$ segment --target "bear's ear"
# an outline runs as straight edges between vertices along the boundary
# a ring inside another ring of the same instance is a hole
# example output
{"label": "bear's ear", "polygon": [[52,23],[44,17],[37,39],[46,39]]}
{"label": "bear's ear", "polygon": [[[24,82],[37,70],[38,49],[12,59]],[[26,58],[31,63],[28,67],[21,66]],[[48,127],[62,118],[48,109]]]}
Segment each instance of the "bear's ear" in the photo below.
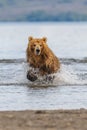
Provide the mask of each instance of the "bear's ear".
{"label": "bear's ear", "polygon": [[48,38],[44,37],[41,39],[45,42],[48,40],[46,39]]}
{"label": "bear's ear", "polygon": [[31,35],[28,39],[29,41],[33,40],[33,37]]}

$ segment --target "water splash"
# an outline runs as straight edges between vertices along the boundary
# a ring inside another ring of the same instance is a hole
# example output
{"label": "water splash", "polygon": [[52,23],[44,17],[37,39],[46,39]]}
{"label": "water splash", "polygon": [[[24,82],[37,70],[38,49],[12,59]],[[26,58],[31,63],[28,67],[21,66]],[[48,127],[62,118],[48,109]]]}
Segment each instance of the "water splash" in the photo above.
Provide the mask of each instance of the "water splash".
{"label": "water splash", "polygon": [[62,65],[59,73],[56,74],[56,78],[55,78],[54,82],[59,85],[75,85],[80,84],[80,82],[79,78],[75,72],[71,67],[72,66]]}
{"label": "water splash", "polygon": [[[78,86],[83,85],[87,85],[87,64],[86,60],[87,58],[83,59],[79,60],[81,59],[66,59],[62,58],[64,59],[60,59],[61,63],[61,67],[60,71],[57,72],[57,73],[45,76],[41,77],[43,76],[38,75],[38,68],[37,70],[33,68],[32,68],[28,65],[24,59],[11,59],[3,60],[5,59],[0,60],[0,86],[5,85],[21,85],[19,86],[25,85],[26,87],[26,85],[30,86],[34,85],[32,86],[60,86],[65,85],[63,86],[72,85],[76,85]],[[29,81],[26,76],[27,75],[27,71],[30,70],[31,68],[33,72],[35,71],[37,72],[38,80],[37,80],[34,82]]]}
{"label": "water splash", "polygon": [[[61,67],[60,71],[57,72],[57,73],[45,76],[41,76],[37,75],[38,76],[38,80],[37,80],[34,82],[32,82],[32,85],[38,86],[37,85],[44,86],[48,85],[47,86],[53,85],[51,86],[64,85],[86,85],[87,84],[87,80],[86,79],[82,79],[80,75],[80,78],[75,71],[75,70],[72,69],[71,66],[67,65],[69,66],[65,65],[61,65]],[[33,69],[30,67],[28,68],[33,70],[31,71],[39,71],[34,69]]]}

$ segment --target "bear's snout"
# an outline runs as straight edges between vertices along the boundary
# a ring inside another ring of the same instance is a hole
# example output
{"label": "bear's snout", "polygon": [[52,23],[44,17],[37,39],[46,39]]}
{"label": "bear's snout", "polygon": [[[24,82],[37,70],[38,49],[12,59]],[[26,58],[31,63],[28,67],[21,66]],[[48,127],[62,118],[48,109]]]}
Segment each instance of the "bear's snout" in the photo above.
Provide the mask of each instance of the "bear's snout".
{"label": "bear's snout", "polygon": [[36,47],[35,52],[36,55],[40,55],[41,51],[40,47]]}
{"label": "bear's snout", "polygon": [[36,52],[39,53],[40,51],[40,49],[36,49]]}
{"label": "bear's snout", "polygon": [[39,55],[40,53],[40,49],[36,49],[36,55]]}

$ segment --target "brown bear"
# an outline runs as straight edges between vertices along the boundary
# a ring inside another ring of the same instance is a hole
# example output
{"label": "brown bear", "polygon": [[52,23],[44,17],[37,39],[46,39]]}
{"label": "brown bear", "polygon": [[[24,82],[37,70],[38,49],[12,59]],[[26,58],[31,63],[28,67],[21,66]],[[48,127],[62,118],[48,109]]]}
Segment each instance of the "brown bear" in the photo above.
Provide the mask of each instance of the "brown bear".
{"label": "brown bear", "polygon": [[37,38],[29,37],[28,40],[28,46],[26,51],[27,61],[30,65],[30,66],[34,68],[38,68],[39,69],[39,73],[41,76],[49,74],[56,73],[60,68],[60,62],[59,60],[48,46],[47,43],[47,38],[45,37],[41,38]]}

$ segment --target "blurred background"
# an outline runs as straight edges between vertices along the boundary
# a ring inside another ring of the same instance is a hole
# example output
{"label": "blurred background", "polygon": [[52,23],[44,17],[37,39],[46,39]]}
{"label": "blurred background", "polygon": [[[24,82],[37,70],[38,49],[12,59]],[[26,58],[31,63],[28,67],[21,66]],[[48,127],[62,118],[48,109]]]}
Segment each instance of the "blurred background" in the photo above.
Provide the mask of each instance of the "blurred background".
{"label": "blurred background", "polygon": [[86,21],[87,19],[87,0],[0,0],[0,21]]}

